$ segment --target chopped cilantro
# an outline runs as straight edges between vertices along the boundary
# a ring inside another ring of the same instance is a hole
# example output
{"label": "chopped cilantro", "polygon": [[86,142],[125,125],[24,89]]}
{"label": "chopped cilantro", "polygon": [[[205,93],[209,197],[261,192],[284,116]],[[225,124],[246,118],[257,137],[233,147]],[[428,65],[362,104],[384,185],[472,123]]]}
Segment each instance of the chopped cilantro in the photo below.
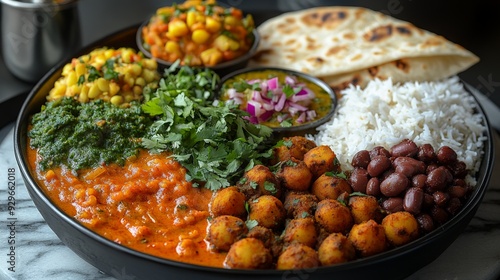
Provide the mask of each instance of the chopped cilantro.
{"label": "chopped cilantro", "polygon": [[108,59],[105,64],[104,71],[103,70],[104,76],[103,74],[104,79],[109,80],[118,80],[119,76],[119,73],[115,71],[114,72],[114,67],[115,61],[112,59]]}
{"label": "chopped cilantro", "polygon": [[264,188],[265,190],[271,192],[269,193],[276,194],[277,192],[277,188],[276,190],[275,184],[267,181],[265,181],[264,184]]}
{"label": "chopped cilantro", "polygon": [[347,177],[345,173],[341,172],[336,172],[328,171],[330,172],[325,172],[325,174],[326,176],[335,177],[343,179],[347,179]]}
{"label": "chopped cilantro", "polygon": [[179,61],[166,70],[157,90],[145,98],[147,101],[142,107],[145,112],[156,118],[147,135],[142,140],[142,144],[145,148],[158,152],[165,150],[171,151],[174,158],[188,170],[186,178],[193,181],[196,187],[201,182],[208,189],[215,190],[229,186],[242,176],[244,170],[269,156],[268,148],[266,144],[272,133],[271,129],[264,126],[251,124],[242,117],[246,114],[238,109],[237,105],[224,102],[214,103],[213,101],[218,84],[219,76],[213,70],[183,66],[179,68]]}
{"label": "chopped cilantro", "polygon": [[88,65],[87,67],[89,72],[88,78],[87,78],[89,82],[92,82],[100,77],[101,77],[101,73],[93,66]]}

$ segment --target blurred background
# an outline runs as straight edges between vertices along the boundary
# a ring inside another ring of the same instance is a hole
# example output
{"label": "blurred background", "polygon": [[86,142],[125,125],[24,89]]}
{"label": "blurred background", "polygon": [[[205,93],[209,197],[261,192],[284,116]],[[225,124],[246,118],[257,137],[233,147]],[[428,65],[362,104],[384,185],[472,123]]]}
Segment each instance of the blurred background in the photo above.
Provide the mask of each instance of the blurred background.
{"label": "blurred background", "polygon": [[[341,0],[302,0],[298,1],[284,0],[220,0],[220,2],[237,7],[253,14],[257,25],[268,18],[287,11],[302,9],[315,6],[330,5],[358,6],[365,7],[381,12],[399,19],[411,22],[416,26],[443,36],[453,42],[461,45],[479,56],[481,61],[466,71],[459,74],[462,79],[480,91],[498,106],[500,106],[500,1],[492,0],[460,1],[404,0],[384,0],[380,1],[364,0],[357,1]],[[159,7],[169,5],[176,1],[166,0],[79,0],[78,5],[82,33],[81,38],[82,45],[86,45],[94,41],[127,27],[138,24],[145,19]],[[0,110],[3,116],[1,125],[14,120],[25,96],[34,84],[21,81],[8,72],[5,66],[4,59],[0,55]],[[500,120],[489,120],[496,123]]]}

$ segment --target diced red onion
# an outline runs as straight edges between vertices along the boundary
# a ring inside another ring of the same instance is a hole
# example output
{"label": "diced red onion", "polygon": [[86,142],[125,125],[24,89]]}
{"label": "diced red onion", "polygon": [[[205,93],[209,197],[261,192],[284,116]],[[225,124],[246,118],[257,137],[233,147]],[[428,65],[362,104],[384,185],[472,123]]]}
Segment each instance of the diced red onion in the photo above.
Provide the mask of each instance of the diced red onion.
{"label": "diced red onion", "polygon": [[279,84],[278,79],[278,77],[276,77],[269,79],[267,82],[268,88],[271,90],[277,89]]}
{"label": "diced red onion", "polygon": [[307,120],[310,121],[315,119],[317,115],[316,111],[314,110],[309,110],[306,112],[307,118]]}
{"label": "diced red onion", "polygon": [[304,112],[302,112],[296,120],[298,123],[304,123],[306,119],[306,113]]}
{"label": "diced red onion", "polygon": [[283,110],[285,103],[286,99],[286,95],[282,94],[279,99],[275,107],[274,108],[275,110],[279,112]]}

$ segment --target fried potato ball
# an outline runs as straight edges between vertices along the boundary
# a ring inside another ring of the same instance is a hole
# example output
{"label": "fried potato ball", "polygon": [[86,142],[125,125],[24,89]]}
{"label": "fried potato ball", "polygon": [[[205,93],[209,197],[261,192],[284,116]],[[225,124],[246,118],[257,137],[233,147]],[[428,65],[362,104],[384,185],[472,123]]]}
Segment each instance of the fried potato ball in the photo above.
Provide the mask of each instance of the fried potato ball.
{"label": "fried potato ball", "polygon": [[359,224],[355,224],[351,229],[348,235],[348,239],[351,241],[359,255],[363,257],[371,256],[384,251],[387,247],[387,243],[384,228],[373,220],[370,220]]}
{"label": "fried potato ball", "polygon": [[261,269],[270,268],[272,264],[272,257],[269,250],[266,248],[261,240],[254,238],[243,238],[234,243],[231,247],[225,259],[223,264],[225,268],[252,269]]}
{"label": "fried potato ball", "polygon": [[248,201],[249,208],[249,212],[248,219],[257,221],[258,225],[271,229],[277,229],[284,224],[286,217],[286,212],[284,208],[283,203],[277,198],[271,195],[264,195],[259,197],[252,200]]}
{"label": "fried potato ball", "polygon": [[217,251],[228,251],[232,244],[248,232],[248,228],[243,220],[237,217],[226,215],[222,215],[224,216],[219,216],[213,219],[210,223],[207,230],[206,240],[208,241],[212,250]]}
{"label": "fried potato ball", "polygon": [[319,202],[315,214],[315,218],[319,225],[323,227],[327,232],[332,233],[337,232],[341,233],[345,233],[349,231],[353,224],[353,219],[350,211],[348,207],[336,200],[330,199],[326,199]]}
{"label": "fried potato ball", "polygon": [[379,223],[383,217],[382,210],[375,196],[351,196],[348,203],[350,210],[351,208],[351,213],[356,224],[367,221],[371,219]]}
{"label": "fried potato ball", "polygon": [[318,197],[319,200],[330,199],[337,199],[340,195],[344,193],[348,193],[348,194],[352,193],[352,189],[347,180],[336,176],[331,176],[328,174],[323,174],[317,178],[313,183],[311,187],[311,193]]}
{"label": "fried potato ball", "polygon": [[289,218],[304,218],[309,216],[313,217],[317,207],[318,199],[315,195],[303,192],[289,192],[285,197],[284,203],[284,207]]}
{"label": "fried potato ball", "polygon": [[231,186],[220,190],[214,193],[210,206],[211,214],[215,217],[223,215],[229,215],[238,217],[242,219],[246,219],[247,214],[245,206],[246,199],[244,193],[240,192],[238,188],[234,186]]}
{"label": "fried potato ball", "polygon": [[320,263],[317,251],[303,244],[297,243],[293,243],[285,248],[279,257],[277,263],[276,268],[281,270],[290,269],[300,269],[317,267]]}
{"label": "fried potato ball", "polygon": [[281,197],[282,193],[280,184],[276,176],[267,166],[261,165],[256,165],[246,172],[241,180],[237,184],[238,188],[244,193],[247,200],[264,195],[272,195],[277,197]]}
{"label": "fried potato ball", "polygon": [[419,236],[419,227],[418,223],[416,219],[411,213],[404,211],[400,211],[387,215],[382,221],[382,225],[384,229],[386,237],[391,244],[395,246],[400,246],[405,244],[415,239]]}
{"label": "fried potato ball", "polygon": [[308,246],[314,248],[316,244],[319,232],[314,220],[312,217],[293,219],[288,222],[285,228],[283,237],[285,244],[300,243]]}
{"label": "fried potato ball", "polygon": [[308,167],[312,173],[314,178],[317,178],[326,172],[331,171],[337,172],[341,170],[339,162],[336,159],[336,155],[330,147],[326,145],[323,145],[310,149],[304,156],[303,160]]}
{"label": "fried potato ball", "polygon": [[307,166],[303,161],[292,158],[282,163],[281,167],[276,175],[278,179],[283,187],[289,190],[300,191],[307,191],[311,184],[313,176],[311,172]]}
{"label": "fried potato ball", "polygon": [[247,237],[255,238],[261,240],[267,248],[270,248],[275,240],[275,236],[273,232],[269,229],[262,226],[256,226],[251,228],[246,236]]}
{"label": "fried potato ball", "polygon": [[332,233],[326,237],[319,247],[318,252],[319,259],[322,265],[329,265],[347,262],[354,259],[356,256],[356,252],[354,247],[351,241],[344,235],[340,233]]}
{"label": "fried potato ball", "polygon": [[273,150],[273,158],[271,162],[272,165],[276,164],[276,163],[285,161],[294,158],[299,160],[303,160],[304,154],[308,152],[308,151],[316,146],[315,142],[302,136],[294,136],[292,137],[286,137],[282,139],[281,145],[277,145]]}

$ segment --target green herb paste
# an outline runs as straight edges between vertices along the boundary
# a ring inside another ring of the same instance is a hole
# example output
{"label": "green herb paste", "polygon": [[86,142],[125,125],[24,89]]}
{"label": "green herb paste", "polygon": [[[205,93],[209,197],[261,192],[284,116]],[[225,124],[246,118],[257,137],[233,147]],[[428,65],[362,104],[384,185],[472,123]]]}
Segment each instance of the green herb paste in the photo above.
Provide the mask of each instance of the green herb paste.
{"label": "green herb paste", "polygon": [[31,128],[28,133],[31,147],[37,149],[41,158],[40,165],[43,170],[57,166],[64,165],[74,171],[87,168],[93,168],[103,164],[115,164],[123,165],[128,157],[137,155],[140,148],[140,140],[151,123],[150,118],[144,115],[139,104],[132,102],[130,107],[122,108],[101,100],[97,100],[87,103],[82,103],[70,98],[65,98],[46,103],[41,112],[33,115],[31,123]]}

